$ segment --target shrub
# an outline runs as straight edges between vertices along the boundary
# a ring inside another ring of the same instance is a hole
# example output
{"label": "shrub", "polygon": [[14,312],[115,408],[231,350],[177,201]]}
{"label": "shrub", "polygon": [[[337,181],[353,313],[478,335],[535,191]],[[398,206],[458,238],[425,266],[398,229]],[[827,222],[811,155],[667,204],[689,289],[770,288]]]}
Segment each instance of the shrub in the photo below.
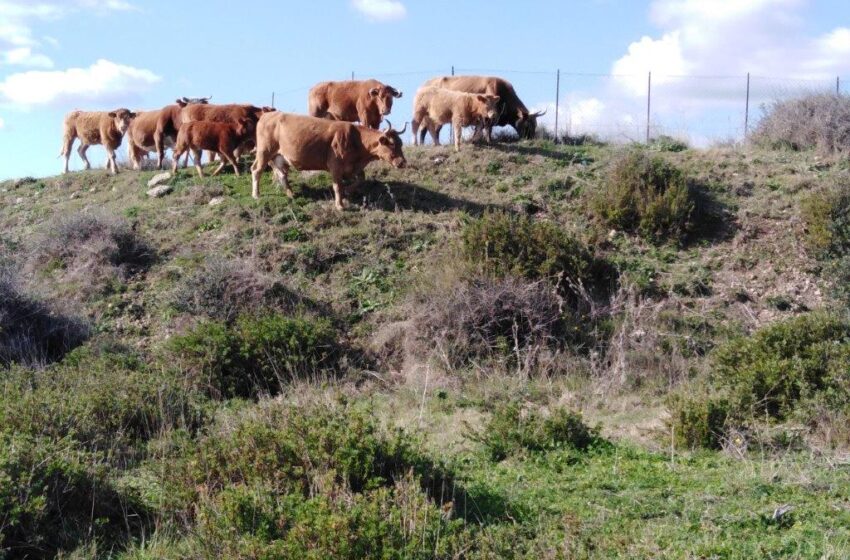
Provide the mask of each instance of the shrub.
{"label": "shrub", "polygon": [[31,367],[42,366],[59,359],[66,353],[83,342],[89,335],[89,327],[84,321],[53,312],[48,306],[23,294],[13,274],[6,268],[0,266],[0,367],[8,367],[12,362]]}
{"label": "shrub", "polygon": [[750,136],[750,140],[756,144],[772,149],[815,150],[823,154],[846,153],[850,148],[850,97],[827,94],[811,94],[803,97],[775,102],[765,109],[765,113]]}
{"label": "shrub", "polygon": [[448,294],[436,294],[423,302],[414,320],[417,338],[425,343],[429,351],[435,350],[448,369],[462,367],[473,360],[492,357],[518,361],[518,365],[527,369],[533,366],[543,351],[556,351],[570,341],[577,342],[581,331],[571,327],[579,321],[562,313],[562,302],[553,288],[544,282],[530,282],[512,277],[497,279],[480,277],[463,282]]}
{"label": "shrub", "polygon": [[650,157],[640,149],[631,149],[614,159],[599,189],[590,195],[589,208],[594,217],[607,226],[637,234],[653,243],[668,240],[683,242],[698,227],[701,216],[700,200],[695,188],[681,170],[657,157]]}
{"label": "shrub", "polygon": [[0,383],[0,425],[16,432],[51,438],[67,437],[84,449],[109,451],[115,460],[123,459],[143,448],[143,443],[167,429],[196,427],[203,420],[204,400],[186,388],[183,379],[167,370],[149,368],[125,348],[83,347],[71,352],[62,362],[40,372],[18,367],[10,369]]}
{"label": "shrub", "polygon": [[84,540],[95,539],[115,548],[128,531],[136,532],[150,520],[149,514],[133,497],[118,493],[108,479],[97,457],[78,450],[68,438],[55,439],[39,437],[3,430],[0,434],[0,557],[19,558],[53,558],[60,549],[70,549]]}
{"label": "shrub", "polygon": [[273,314],[260,316],[243,316],[231,326],[219,321],[203,321],[188,333],[173,338],[166,344],[166,358],[173,361],[178,367],[191,375],[193,382],[203,387],[214,397],[255,397],[260,393],[276,394],[288,381],[301,378],[313,379],[323,372],[332,371],[336,366],[340,351],[335,331],[327,319],[290,318]]}
{"label": "shrub", "polygon": [[732,413],[744,419],[765,416],[774,419],[783,419],[792,412],[799,401],[818,395],[826,397],[837,407],[844,407],[850,392],[850,323],[825,314],[814,313],[798,317],[762,328],[750,337],[734,339],[715,349],[712,379],[722,389],[728,391]]}
{"label": "shrub", "polygon": [[582,284],[590,290],[599,289],[606,290],[611,286],[610,271],[602,261],[597,260],[585,246],[554,223],[535,220],[527,216],[516,216],[502,212],[488,212],[478,219],[469,222],[464,228],[462,235],[462,248],[464,256],[471,262],[480,265],[485,273],[495,276],[511,275],[532,280],[545,279],[558,282],[566,293],[572,284]]}
{"label": "shrub", "polygon": [[291,311],[300,301],[296,295],[260,272],[252,261],[240,259],[226,259],[213,257],[206,260],[203,265],[180,281],[171,297],[171,303],[177,310],[197,315],[205,316],[215,320],[231,323],[240,315],[260,312],[262,310]]}
{"label": "shrub", "polygon": [[676,445],[690,448],[721,449],[727,430],[727,422],[729,415],[729,403],[726,399],[702,395],[692,396],[677,394],[671,397],[669,406],[671,415],[669,423],[673,430]]}
{"label": "shrub", "polygon": [[598,429],[589,427],[583,422],[581,415],[560,407],[555,408],[545,415],[538,411],[524,408],[516,401],[496,406],[482,433],[473,435],[473,438],[481,442],[494,460],[502,460],[508,456],[524,450],[536,452],[563,448],[584,451],[593,446],[604,444]]}
{"label": "shrub", "polygon": [[124,280],[135,271],[150,264],[154,256],[153,249],[137,234],[132,226],[122,218],[98,212],[82,212],[69,215],[62,215],[48,222],[29,250],[31,263],[44,269],[62,269],[69,279],[79,282],[84,292],[89,292],[89,285],[101,290],[111,282]]}
{"label": "shrub", "polygon": [[649,144],[649,149],[653,151],[664,152],[681,152],[689,149],[687,142],[667,135],[659,135],[651,140]]}
{"label": "shrub", "polygon": [[806,243],[812,254],[823,262],[824,276],[830,280],[831,288],[834,296],[846,304],[850,303],[850,195],[847,190],[846,177],[825,188],[811,193],[801,204],[801,213],[806,226]]}

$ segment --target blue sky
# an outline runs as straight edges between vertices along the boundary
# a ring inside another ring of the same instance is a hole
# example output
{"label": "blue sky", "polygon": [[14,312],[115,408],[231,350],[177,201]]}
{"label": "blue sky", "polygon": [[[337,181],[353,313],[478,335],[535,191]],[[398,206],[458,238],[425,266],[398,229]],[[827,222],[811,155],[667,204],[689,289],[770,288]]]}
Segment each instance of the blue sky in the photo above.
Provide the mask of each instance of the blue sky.
{"label": "blue sky", "polygon": [[[513,82],[525,103],[536,108],[548,108],[547,123],[552,127],[555,103],[555,68],[563,70],[559,128],[626,139],[639,136],[644,123],[646,71],[654,73],[653,130],[689,137],[697,143],[741,135],[746,72],[753,72],[753,114],[759,103],[801,91],[828,88],[838,74],[844,75],[850,92],[850,2],[835,0],[531,0],[340,0],[272,2],[97,0],[0,0],[0,178],[58,173],[62,116],[70,109],[158,108],[179,96],[213,95],[213,101],[270,104],[273,90],[278,109],[304,112],[308,87],[320,80],[376,77],[405,91],[390,117],[398,127],[408,118],[414,89],[427,78],[450,71],[499,70]],[[92,162],[106,161],[102,148],[91,149]],[[719,76],[713,80],[678,76]],[[617,74],[614,78],[579,74]],[[75,153],[71,164],[80,168]]]}

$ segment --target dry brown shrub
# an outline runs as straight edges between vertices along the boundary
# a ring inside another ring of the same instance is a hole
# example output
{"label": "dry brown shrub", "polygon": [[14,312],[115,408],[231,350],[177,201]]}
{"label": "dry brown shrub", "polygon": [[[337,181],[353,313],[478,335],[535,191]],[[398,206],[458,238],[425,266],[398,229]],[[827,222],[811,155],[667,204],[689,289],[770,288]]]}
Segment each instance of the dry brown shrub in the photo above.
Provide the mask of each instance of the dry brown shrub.
{"label": "dry brown shrub", "polygon": [[750,137],[751,142],[772,149],[815,150],[823,154],[845,153],[850,151],[850,97],[821,93],[808,95],[799,98],[777,101],[765,108],[765,113]]}

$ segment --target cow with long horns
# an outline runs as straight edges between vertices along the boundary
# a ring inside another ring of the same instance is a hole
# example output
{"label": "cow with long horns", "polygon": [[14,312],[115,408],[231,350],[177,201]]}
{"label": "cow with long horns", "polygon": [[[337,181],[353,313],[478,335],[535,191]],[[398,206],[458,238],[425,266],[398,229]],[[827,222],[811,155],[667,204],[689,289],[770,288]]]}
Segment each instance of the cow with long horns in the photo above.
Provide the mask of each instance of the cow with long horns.
{"label": "cow with long horns", "polygon": [[[483,76],[444,76],[429,80],[423,86],[430,86],[468,93],[499,96],[497,111],[499,115],[497,120],[488,123],[486,133],[489,137],[493,126],[512,126],[521,138],[532,138],[536,135],[537,123],[537,118],[545,114],[545,110],[532,113],[519,98],[512,84],[503,78]],[[422,129],[421,134],[423,140],[426,131]]]}
{"label": "cow with long horns", "polygon": [[332,177],[336,209],[342,210],[346,203],[343,182],[350,181],[352,190],[365,176],[364,169],[371,161],[382,160],[400,169],[406,166],[401,137],[408,125],[400,131],[394,130],[388,120],[388,129],[378,130],[350,123],[280,112],[263,114],[258,123],[256,134],[257,142],[256,159],[252,166],[252,197],[259,198],[259,178],[267,166],[271,167],[280,185],[285,189],[288,196],[294,196],[287,179],[290,168],[302,171],[328,171]]}
{"label": "cow with long horns", "polygon": [[316,85],[308,93],[308,112],[311,116],[339,121],[356,122],[374,129],[378,129],[384,117],[391,113],[394,99],[401,98],[403,94],[393,87],[373,79],[361,81],[323,82]]}

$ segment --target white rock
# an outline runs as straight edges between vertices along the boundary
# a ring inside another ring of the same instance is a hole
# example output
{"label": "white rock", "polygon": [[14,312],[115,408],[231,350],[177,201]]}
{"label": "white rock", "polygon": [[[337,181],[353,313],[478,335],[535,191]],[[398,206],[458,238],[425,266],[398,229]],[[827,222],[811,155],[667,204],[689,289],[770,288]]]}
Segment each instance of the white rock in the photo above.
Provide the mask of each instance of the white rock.
{"label": "white rock", "polygon": [[218,197],[214,197],[209,201],[208,205],[211,206],[217,206],[223,203],[225,199],[223,196],[216,196]]}
{"label": "white rock", "polygon": [[149,180],[147,184],[148,187],[153,187],[170,179],[172,176],[170,172],[164,172],[156,175]]}
{"label": "white rock", "polygon": [[161,197],[171,192],[174,189],[169,185],[159,185],[147,191],[147,195],[150,197],[157,198]]}

